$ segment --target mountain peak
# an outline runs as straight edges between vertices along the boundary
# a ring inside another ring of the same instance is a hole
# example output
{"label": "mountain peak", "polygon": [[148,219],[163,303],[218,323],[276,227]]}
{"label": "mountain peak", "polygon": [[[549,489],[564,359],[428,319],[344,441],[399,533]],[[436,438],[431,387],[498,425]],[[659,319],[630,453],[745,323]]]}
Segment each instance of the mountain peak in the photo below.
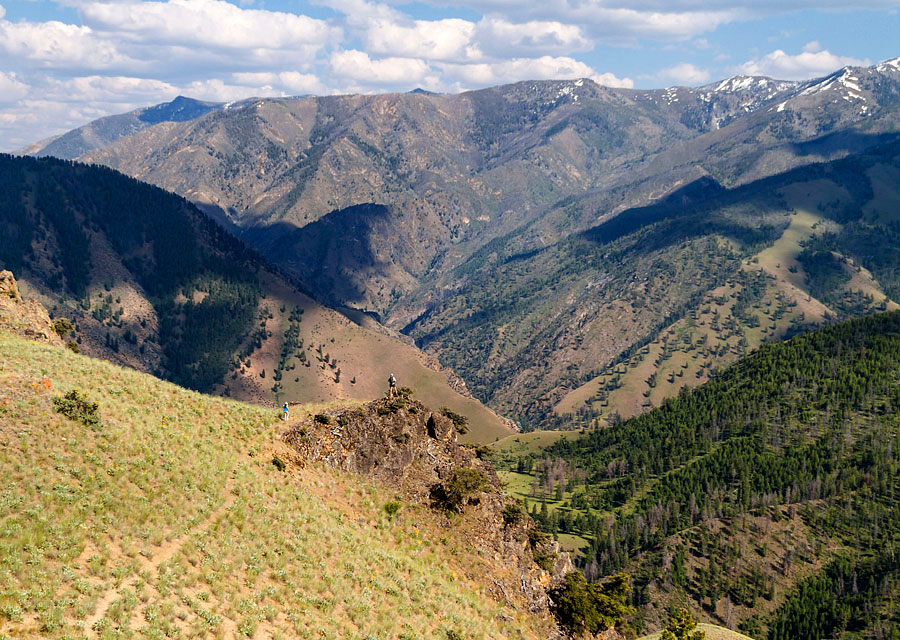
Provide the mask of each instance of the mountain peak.
{"label": "mountain peak", "polygon": [[882,73],[892,71],[896,72],[900,72],[900,57],[886,60],[876,65],[875,68],[878,71]]}
{"label": "mountain peak", "polygon": [[182,122],[195,119],[211,111],[221,108],[221,104],[201,101],[180,95],[171,101],[146,108],[137,116],[141,121],[151,124],[157,124],[161,122]]}
{"label": "mountain peak", "polygon": [[719,93],[725,92],[730,93],[743,92],[751,90],[768,91],[782,91],[797,86],[798,82],[790,81],[778,80],[765,76],[736,75],[716,83],[712,83],[700,88],[702,89]]}

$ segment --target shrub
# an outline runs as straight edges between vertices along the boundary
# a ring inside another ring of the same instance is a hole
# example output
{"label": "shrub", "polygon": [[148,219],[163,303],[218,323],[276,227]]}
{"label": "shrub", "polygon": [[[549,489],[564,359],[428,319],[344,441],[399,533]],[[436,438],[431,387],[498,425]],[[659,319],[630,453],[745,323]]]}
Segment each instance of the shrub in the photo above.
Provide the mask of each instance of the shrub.
{"label": "shrub", "polygon": [[693,617],[687,609],[681,608],[672,614],[661,636],[661,640],[705,640],[706,637],[704,632],[696,629],[697,623]]}
{"label": "shrub", "polygon": [[534,548],[540,545],[547,545],[552,539],[550,535],[537,529],[530,529],[527,534],[532,548]]}
{"label": "shrub", "polygon": [[392,398],[386,401],[386,403],[378,406],[375,412],[379,415],[386,415],[393,414],[402,409],[406,408],[408,405],[408,397],[400,396],[401,397]]}
{"label": "shrub", "polygon": [[314,421],[321,424],[325,425],[329,425],[331,422],[331,417],[325,414],[316,414],[314,417]]}
{"label": "shrub", "polygon": [[398,513],[402,506],[400,502],[396,501],[389,501],[383,506],[384,510],[390,519],[392,520],[394,516]]}
{"label": "shrub", "polygon": [[94,428],[100,426],[100,420],[98,412],[100,406],[95,402],[91,402],[75,388],[63,396],[57,396],[53,398],[53,402],[55,410],[69,418],[89,427]]}
{"label": "shrub", "polygon": [[474,453],[477,458],[482,460],[489,459],[494,452],[494,451],[490,446],[481,444],[477,444],[467,448],[472,449]]}
{"label": "shrub", "polygon": [[51,325],[51,329],[61,338],[73,331],[73,323],[67,318],[61,317],[54,320]]}
{"label": "shrub", "polygon": [[535,548],[532,552],[535,563],[544,570],[551,573],[558,558],[558,554],[546,548]]}
{"label": "shrub", "polygon": [[505,506],[502,511],[502,516],[505,524],[507,525],[516,524],[522,521],[527,516],[527,512],[520,502],[513,502]]}
{"label": "shrub", "polygon": [[286,466],[284,462],[279,457],[275,456],[272,460],[273,466],[279,471],[285,471]]}
{"label": "shrub", "polygon": [[484,472],[478,469],[465,468],[454,470],[449,480],[445,483],[432,488],[432,497],[442,506],[459,511],[478,493],[485,490],[489,485]]}
{"label": "shrub", "polygon": [[600,584],[589,584],[580,570],[567,573],[563,584],[549,591],[554,613],[559,623],[574,635],[581,635],[586,631],[593,634],[622,625],[634,610],[625,604],[630,591],[630,578],[624,574],[617,574]]}
{"label": "shrub", "polygon": [[468,418],[462,415],[456,413],[444,405],[439,411],[442,415],[450,419],[460,434],[465,434],[469,431],[468,422]]}

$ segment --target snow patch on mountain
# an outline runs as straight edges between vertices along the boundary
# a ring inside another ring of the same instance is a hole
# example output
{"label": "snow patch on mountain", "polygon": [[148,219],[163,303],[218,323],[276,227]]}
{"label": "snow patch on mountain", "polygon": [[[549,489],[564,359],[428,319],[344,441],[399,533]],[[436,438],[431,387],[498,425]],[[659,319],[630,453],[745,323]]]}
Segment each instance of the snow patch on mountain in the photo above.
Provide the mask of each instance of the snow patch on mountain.
{"label": "snow patch on mountain", "polygon": [[878,64],[875,68],[877,71],[882,73],[890,71],[900,71],[900,57],[884,61]]}

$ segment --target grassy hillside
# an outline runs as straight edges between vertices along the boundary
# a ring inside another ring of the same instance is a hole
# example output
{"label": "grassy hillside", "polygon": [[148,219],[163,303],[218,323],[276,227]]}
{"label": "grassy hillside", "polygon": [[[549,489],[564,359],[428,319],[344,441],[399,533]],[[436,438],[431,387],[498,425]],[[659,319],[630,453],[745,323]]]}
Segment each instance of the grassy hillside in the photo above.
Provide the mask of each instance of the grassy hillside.
{"label": "grassy hillside", "polygon": [[257,255],[182,198],[106,169],[51,159],[17,158],[0,154],[0,229],[6,241],[0,247],[0,267],[13,270],[26,297],[38,297],[54,315],[70,317],[76,329],[71,337],[83,352],[148,372],[193,389],[227,395],[271,406],[283,402],[322,402],[348,399],[373,400],[386,390],[388,375],[393,371],[402,384],[416,388],[423,400],[436,407],[447,406],[471,419],[470,439],[486,443],[513,432],[503,420],[465,393],[464,386],[418,350],[377,327],[369,330],[322,306],[275,273]]}
{"label": "grassy hillside", "polygon": [[701,620],[737,628],[754,637],[776,640],[801,637],[831,638],[870,637],[900,632],[900,618],[893,603],[900,592],[900,483],[900,432],[897,425],[900,412],[900,311],[837,324],[778,344],[763,346],[694,391],[684,391],[655,410],[585,436],[564,438],[536,453],[497,454],[519,492],[527,492],[535,518],[550,531],[583,537],[589,547],[584,564],[588,575],[601,576],[625,569],[635,576],[636,626],[654,629],[670,606],[689,606]]}
{"label": "grassy hillside", "polygon": [[[316,466],[276,468],[272,457],[291,455],[277,439],[283,427],[272,410],[191,392],[134,371],[0,333],[0,616],[0,636],[56,638],[187,637],[300,637],[447,638],[546,637],[549,622],[499,603],[487,594],[488,577],[505,569],[471,551],[455,533],[458,522],[441,529],[426,507],[404,504],[398,517],[389,521],[382,507],[396,495],[359,477]],[[54,399],[74,389],[99,405],[99,424],[88,426],[54,411]]]}
{"label": "grassy hillside", "polygon": [[[746,635],[715,625],[704,623],[699,623],[696,630],[701,631],[705,634],[706,640],[750,640]],[[639,640],[659,640],[662,634],[661,631],[640,638]]]}

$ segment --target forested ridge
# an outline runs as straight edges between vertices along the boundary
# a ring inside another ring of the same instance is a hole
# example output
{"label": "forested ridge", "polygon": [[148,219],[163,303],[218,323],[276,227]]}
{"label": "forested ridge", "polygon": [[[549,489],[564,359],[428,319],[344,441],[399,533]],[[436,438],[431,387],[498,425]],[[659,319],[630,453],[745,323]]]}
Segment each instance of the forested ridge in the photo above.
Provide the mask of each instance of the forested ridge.
{"label": "forested ridge", "polygon": [[[264,263],[255,253],[182,198],[100,166],[90,166],[52,158],[0,157],[0,267],[25,275],[53,296],[72,304],[59,306],[58,312],[71,314],[77,325],[79,316],[90,314],[106,328],[106,345],[116,351],[121,341],[137,342],[139,333],[158,346],[163,356],[157,374],[184,386],[208,392],[230,369],[234,355],[251,330],[261,293],[258,274]],[[122,321],[123,309],[112,293],[96,295],[101,284],[110,293],[115,276],[97,269],[97,246],[107,242],[132,278],[143,289],[158,318],[158,330],[152,335]]]}
{"label": "forested ridge", "polygon": [[535,473],[537,489],[551,476],[571,497],[552,513],[535,508],[542,498],[538,489],[532,510],[548,531],[582,535],[591,542],[585,563],[588,574],[597,577],[627,569],[636,575],[635,604],[647,606],[658,592],[666,602],[688,597],[712,621],[729,623],[758,638],[900,637],[900,619],[894,601],[900,593],[900,432],[900,312],[891,312],[834,325],[779,344],[766,345],[696,390],[686,390],[657,409],[613,427],[556,443],[540,453],[514,461],[520,471]]}

